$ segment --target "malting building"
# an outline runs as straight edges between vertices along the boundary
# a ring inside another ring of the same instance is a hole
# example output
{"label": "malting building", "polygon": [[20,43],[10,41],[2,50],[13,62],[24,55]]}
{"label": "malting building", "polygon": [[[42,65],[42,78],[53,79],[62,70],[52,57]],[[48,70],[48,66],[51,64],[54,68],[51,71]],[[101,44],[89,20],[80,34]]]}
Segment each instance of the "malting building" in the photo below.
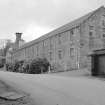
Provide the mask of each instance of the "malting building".
{"label": "malting building", "polygon": [[17,49],[13,52],[13,60],[27,60],[32,59],[38,57],[44,57],[48,59],[52,66],[53,66],[60,69],[58,70],[65,70],[76,69],[85,67],[89,67],[91,64],[91,60],[89,56],[87,56],[90,52],[94,50],[99,49],[105,48],[105,8],[102,6],[96,10],[91,12],[84,16],[57,29],[49,33],[44,35],[41,37],[30,42],[25,44]]}

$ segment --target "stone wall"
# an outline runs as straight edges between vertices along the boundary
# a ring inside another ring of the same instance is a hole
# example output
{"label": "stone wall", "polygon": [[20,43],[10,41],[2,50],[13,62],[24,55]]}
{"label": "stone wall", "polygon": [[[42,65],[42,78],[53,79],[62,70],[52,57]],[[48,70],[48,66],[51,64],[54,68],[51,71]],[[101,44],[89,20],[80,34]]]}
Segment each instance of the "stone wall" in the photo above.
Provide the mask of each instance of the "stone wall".
{"label": "stone wall", "polygon": [[95,50],[102,49],[104,48],[103,44],[104,46],[103,42],[103,38],[102,34],[103,36],[102,27],[102,21],[103,19],[101,18],[103,13],[104,15],[105,13],[105,9],[103,8],[102,8],[95,13],[89,18],[81,24],[81,28],[80,41],[80,46],[81,44],[80,51],[80,66],[81,68],[91,66],[91,59],[88,57],[90,56],[86,56],[90,53],[88,52],[91,52]]}
{"label": "stone wall", "polygon": [[[75,27],[67,31],[60,33],[59,33],[56,35],[54,35],[48,38],[37,43],[35,43],[28,47],[18,50],[14,53],[14,59],[17,60],[22,60],[27,59],[25,60],[32,59],[38,57],[43,57],[47,58],[52,65],[57,65],[58,68],[59,66],[62,70],[73,69],[77,68],[78,64],[78,57],[79,51],[78,47],[79,39],[78,39],[80,34],[79,27],[78,25],[77,27]],[[71,47],[74,52],[71,52]],[[74,53],[73,54],[71,57],[70,53]],[[73,31],[73,33],[70,32]],[[72,33],[72,38],[71,36]]]}

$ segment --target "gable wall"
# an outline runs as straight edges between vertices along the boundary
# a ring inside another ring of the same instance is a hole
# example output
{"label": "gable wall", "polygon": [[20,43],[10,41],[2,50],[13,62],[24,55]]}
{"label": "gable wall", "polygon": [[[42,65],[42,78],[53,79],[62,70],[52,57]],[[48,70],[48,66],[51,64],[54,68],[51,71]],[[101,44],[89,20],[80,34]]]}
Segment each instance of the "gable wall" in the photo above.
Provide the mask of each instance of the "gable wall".
{"label": "gable wall", "polygon": [[[88,57],[86,56],[90,53],[88,52],[92,52],[94,50],[100,49],[104,48],[102,32],[102,15],[105,11],[105,9],[103,8],[101,9],[94,14],[89,18],[82,24],[81,23],[81,28],[80,43],[80,65],[81,67],[85,67],[89,65],[90,67],[91,65],[91,59]],[[90,37],[90,32],[92,32],[92,37]],[[91,28],[89,27],[92,26]]]}

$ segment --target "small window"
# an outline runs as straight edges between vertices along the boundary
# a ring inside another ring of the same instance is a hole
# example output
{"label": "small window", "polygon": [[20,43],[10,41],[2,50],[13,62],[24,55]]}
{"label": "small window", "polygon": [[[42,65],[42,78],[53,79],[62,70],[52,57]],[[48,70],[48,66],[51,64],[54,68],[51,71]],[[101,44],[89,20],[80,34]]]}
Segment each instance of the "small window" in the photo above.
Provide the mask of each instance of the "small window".
{"label": "small window", "polygon": [[74,29],[70,30],[70,40],[73,40],[74,34],[74,30],[72,30]]}
{"label": "small window", "polygon": [[39,56],[39,47],[37,45],[36,49],[37,47],[36,51],[37,49],[37,56]]}
{"label": "small window", "polygon": [[105,18],[105,14],[103,14],[103,18]]}
{"label": "small window", "polygon": [[105,34],[103,34],[104,39],[105,38]]}
{"label": "small window", "polygon": [[72,36],[74,33],[73,29],[70,31]]}
{"label": "small window", "polygon": [[84,45],[85,44],[81,42],[80,45],[80,47],[83,47]]}
{"label": "small window", "polygon": [[105,28],[105,20],[102,20],[102,24]]}
{"label": "small window", "polygon": [[52,59],[52,52],[49,52],[50,56],[50,62]]}
{"label": "small window", "polygon": [[74,57],[74,48],[70,48],[70,57]]}
{"label": "small window", "polygon": [[105,28],[103,28],[103,32],[105,32]]}
{"label": "small window", "polygon": [[94,26],[89,26],[89,30],[94,30]]}
{"label": "small window", "polygon": [[45,41],[43,41],[43,47],[45,47]]}
{"label": "small window", "polygon": [[58,37],[58,43],[61,44],[61,34],[59,34]]}
{"label": "small window", "polygon": [[89,34],[89,47],[90,49],[94,48],[94,40],[93,33],[91,31]]}
{"label": "small window", "polygon": [[89,32],[89,36],[92,37],[93,36],[93,32]]}
{"label": "small window", "polygon": [[62,51],[60,50],[59,49],[58,54],[59,59],[62,59]]}
{"label": "small window", "polygon": [[50,50],[54,49],[53,48],[53,45],[51,43],[50,45]]}

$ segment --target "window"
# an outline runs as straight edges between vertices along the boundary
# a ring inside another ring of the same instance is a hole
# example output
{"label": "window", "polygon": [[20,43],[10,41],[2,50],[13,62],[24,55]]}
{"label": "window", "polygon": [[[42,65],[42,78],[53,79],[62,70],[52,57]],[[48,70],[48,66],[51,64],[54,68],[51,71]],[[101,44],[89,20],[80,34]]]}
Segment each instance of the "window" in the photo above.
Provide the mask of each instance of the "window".
{"label": "window", "polygon": [[49,52],[50,58],[50,62],[52,59],[52,52]]}
{"label": "window", "polygon": [[105,34],[103,34],[104,39],[105,38]]}
{"label": "window", "polygon": [[94,41],[93,32],[89,32],[89,47],[90,49],[94,48]]}
{"label": "window", "polygon": [[59,49],[58,54],[59,59],[62,59],[62,51],[60,50]]}
{"label": "window", "polygon": [[102,20],[102,24],[105,28],[105,20]]}
{"label": "window", "polygon": [[89,30],[93,30],[94,28],[94,26],[89,26]]}
{"label": "window", "polygon": [[50,36],[50,50],[52,50],[53,46],[52,39]]}
{"label": "window", "polygon": [[93,32],[89,32],[89,36],[92,37],[93,36]]}
{"label": "window", "polygon": [[81,49],[84,45],[84,43],[82,41],[80,44]]}
{"label": "window", "polygon": [[50,50],[54,49],[53,48],[53,46],[50,42]]}
{"label": "window", "polygon": [[61,34],[59,34],[58,37],[58,43],[61,44]]}
{"label": "window", "polygon": [[70,31],[73,36],[74,33],[73,28],[71,31]]}
{"label": "window", "polygon": [[73,40],[74,32],[73,28],[71,31],[70,29],[70,40]]}
{"label": "window", "polygon": [[74,57],[74,48],[70,48],[70,57]]}
{"label": "window", "polygon": [[43,49],[45,46],[45,41],[43,41]]}
{"label": "window", "polygon": [[103,28],[103,32],[105,33],[105,28]]}
{"label": "window", "polygon": [[37,48],[37,56],[39,56],[38,52],[39,54],[39,49],[38,44],[36,48]]}

